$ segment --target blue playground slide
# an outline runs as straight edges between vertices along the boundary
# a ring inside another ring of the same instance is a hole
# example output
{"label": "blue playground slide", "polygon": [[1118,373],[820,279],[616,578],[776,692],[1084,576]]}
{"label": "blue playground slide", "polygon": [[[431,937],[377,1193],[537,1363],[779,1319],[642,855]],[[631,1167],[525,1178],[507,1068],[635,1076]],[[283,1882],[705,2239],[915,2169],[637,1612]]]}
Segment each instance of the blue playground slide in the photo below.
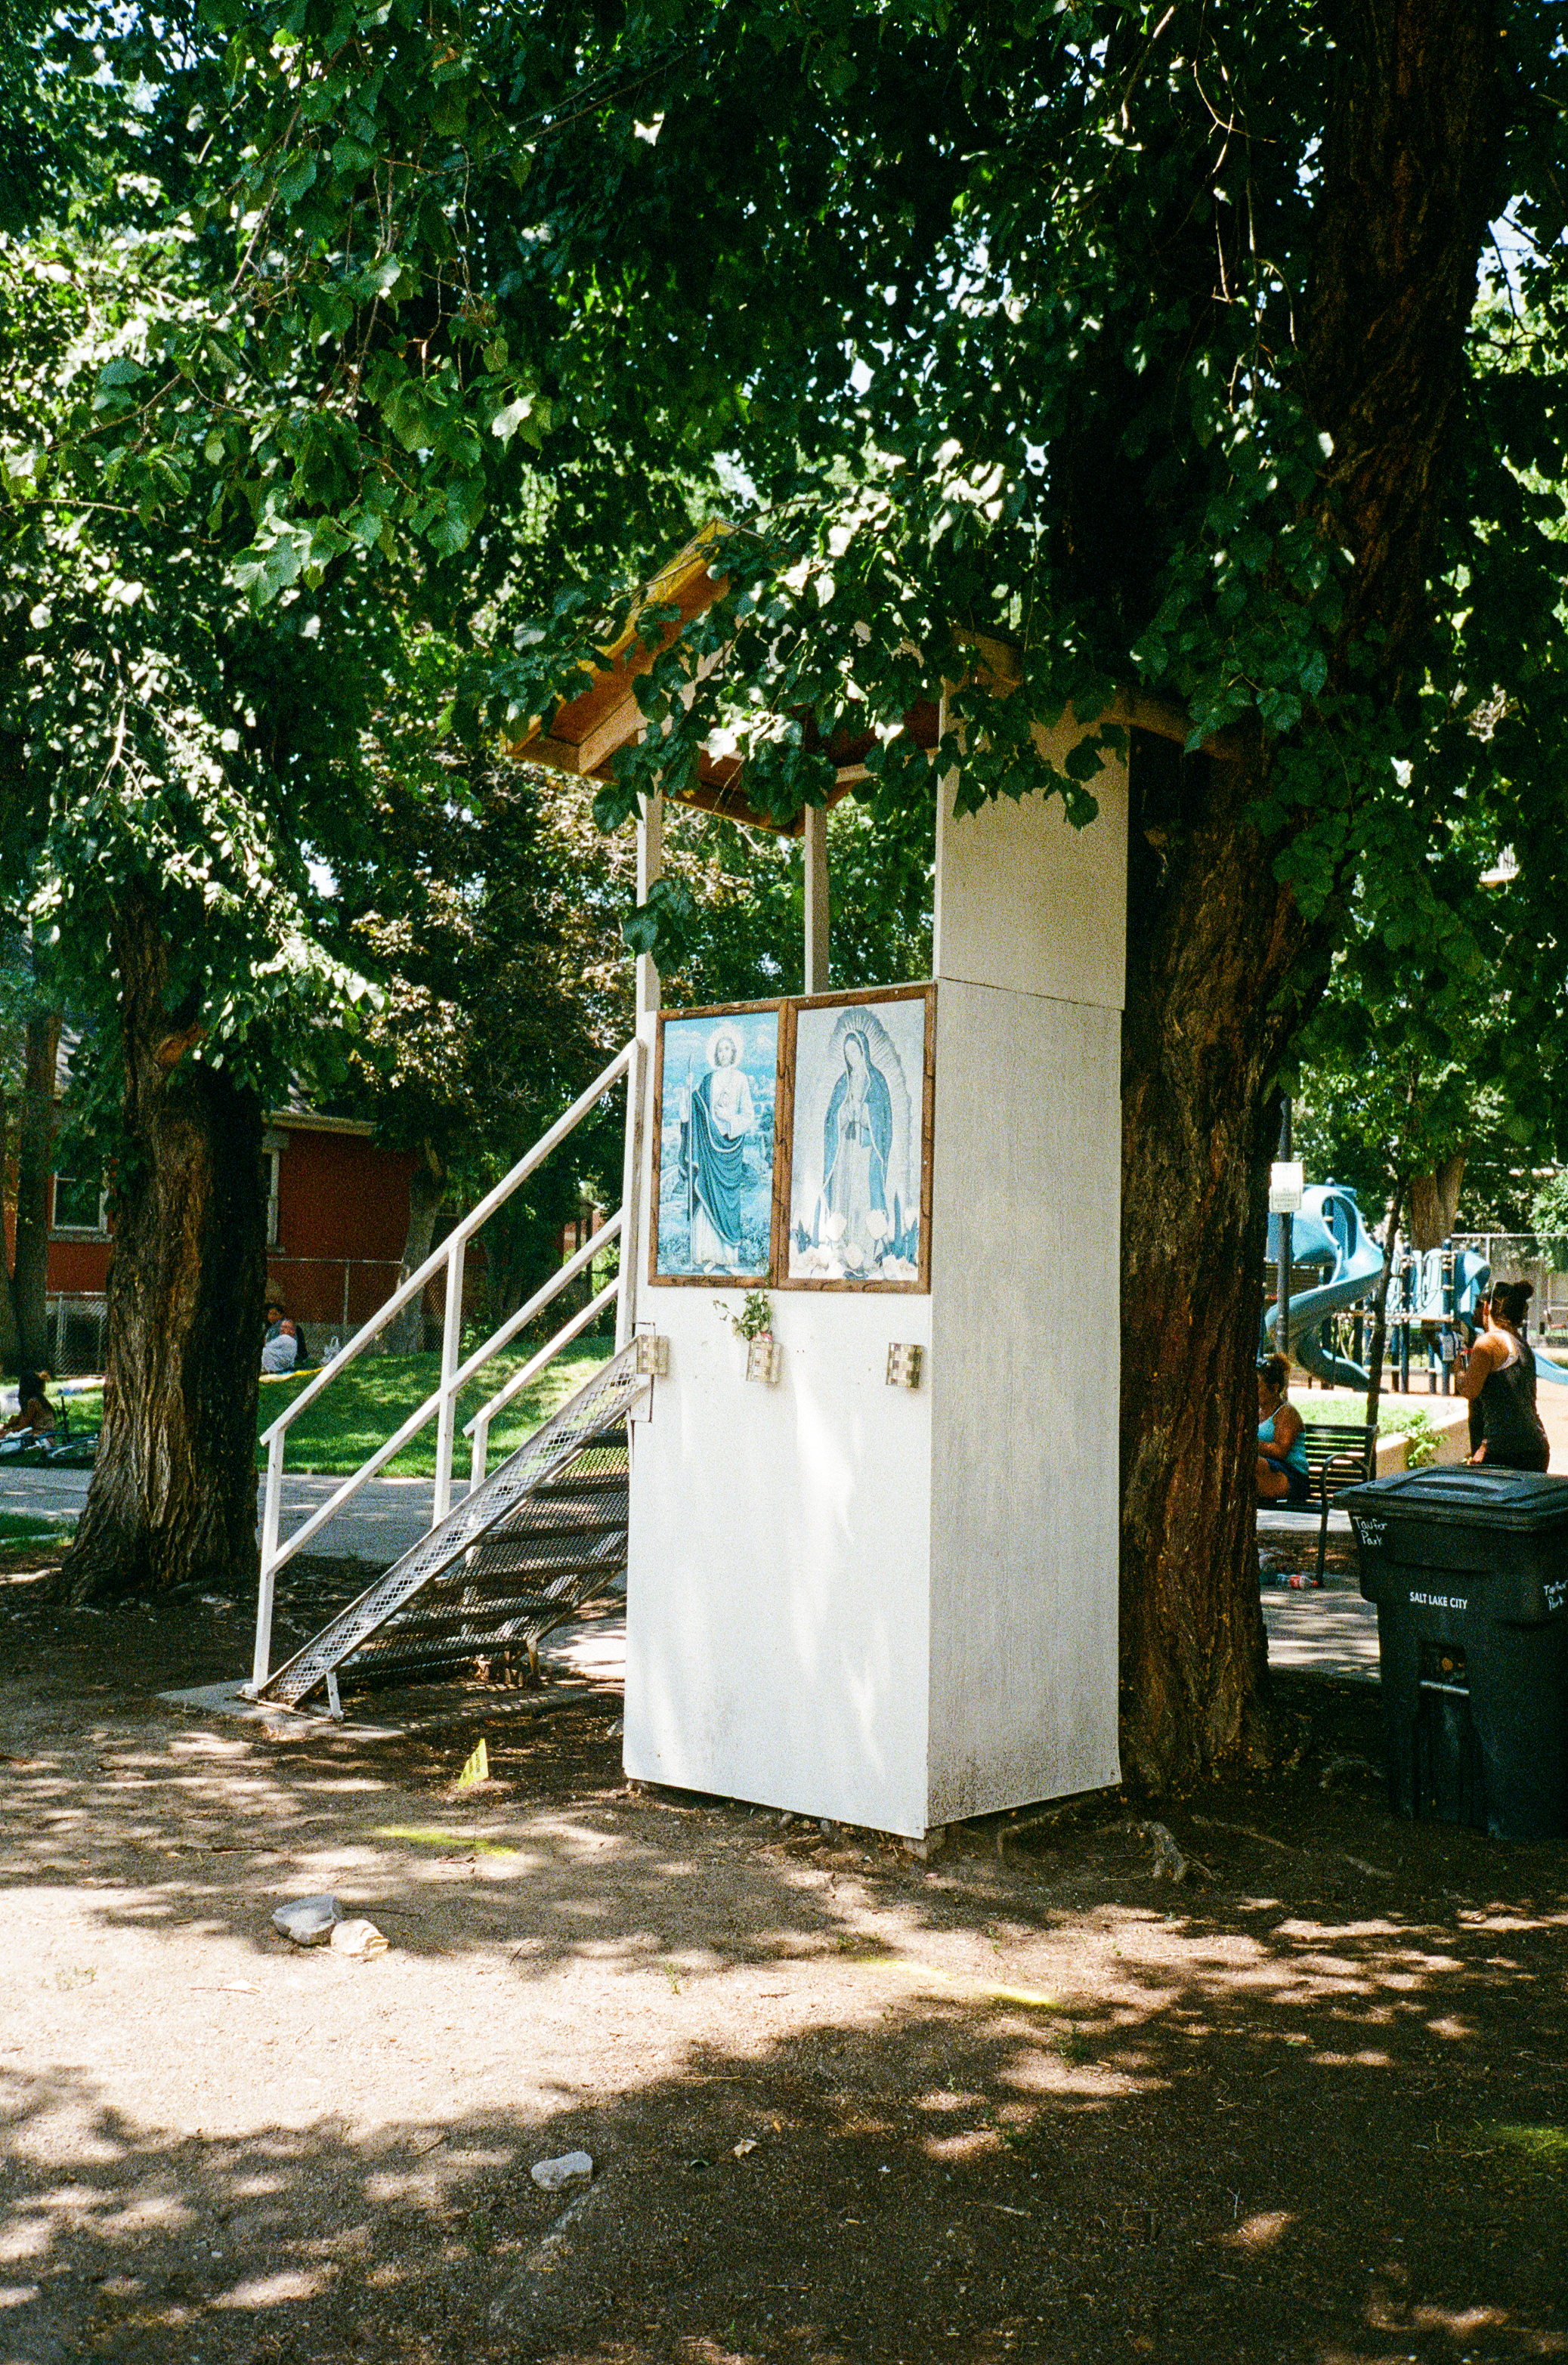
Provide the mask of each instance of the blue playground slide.
{"label": "blue playground slide", "polygon": [[[1305,1189],[1303,1210],[1293,1218],[1292,1261],[1329,1268],[1322,1284],[1291,1297],[1293,1349],[1302,1366],[1329,1384],[1364,1390],[1369,1376],[1361,1367],[1327,1347],[1322,1335],[1326,1317],[1357,1302],[1373,1286],[1381,1270],[1382,1250],[1365,1230],[1354,1190],[1330,1182]],[[1492,1277],[1488,1262],[1470,1249],[1453,1250],[1453,1314],[1473,1323]],[[1443,1250],[1416,1253],[1412,1314],[1417,1321],[1441,1324],[1446,1318],[1443,1303]],[[1539,1345],[1534,1350],[1538,1379],[1568,1387],[1568,1370]],[[1271,1264],[1278,1264],[1280,1218],[1270,1216],[1268,1249]],[[1271,1339],[1277,1324],[1278,1304],[1270,1304],[1264,1314],[1264,1333]],[[1391,1289],[1390,1317],[1394,1315],[1399,1282],[1397,1271]]]}
{"label": "blue playground slide", "polygon": [[[1329,1267],[1327,1277],[1320,1285],[1291,1297],[1293,1351],[1305,1368],[1330,1385],[1365,1389],[1368,1374],[1359,1365],[1332,1352],[1324,1343],[1321,1330],[1326,1317],[1363,1298],[1382,1272],[1383,1252],[1365,1229],[1354,1191],[1331,1182],[1305,1189],[1302,1209],[1292,1220],[1292,1261]],[[1280,1218],[1269,1216],[1269,1257],[1271,1264],[1277,1263],[1280,1243]],[[1276,1302],[1264,1310],[1265,1335],[1271,1339],[1279,1316]]]}

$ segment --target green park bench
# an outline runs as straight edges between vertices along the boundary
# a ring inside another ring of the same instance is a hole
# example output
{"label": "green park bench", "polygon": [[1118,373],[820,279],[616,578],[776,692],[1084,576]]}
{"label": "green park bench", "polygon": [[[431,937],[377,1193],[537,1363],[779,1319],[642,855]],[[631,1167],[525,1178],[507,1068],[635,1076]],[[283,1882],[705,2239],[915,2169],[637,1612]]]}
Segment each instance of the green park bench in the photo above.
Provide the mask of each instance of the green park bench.
{"label": "green park bench", "polygon": [[1340,1493],[1376,1475],[1377,1433],[1376,1425],[1305,1421],[1303,1429],[1308,1465],[1308,1495],[1305,1506],[1284,1499],[1260,1502],[1259,1516],[1320,1508],[1316,1582],[1323,1584],[1329,1509]]}

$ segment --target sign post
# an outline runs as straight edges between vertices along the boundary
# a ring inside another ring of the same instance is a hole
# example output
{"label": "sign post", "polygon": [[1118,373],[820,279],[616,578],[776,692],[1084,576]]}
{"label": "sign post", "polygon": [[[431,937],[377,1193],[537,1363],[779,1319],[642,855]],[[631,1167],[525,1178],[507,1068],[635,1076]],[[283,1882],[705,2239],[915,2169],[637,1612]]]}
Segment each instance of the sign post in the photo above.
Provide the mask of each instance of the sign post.
{"label": "sign post", "polygon": [[1277,1294],[1276,1347],[1287,1358],[1290,1352],[1290,1288],[1293,1257],[1293,1216],[1302,1208],[1305,1180],[1304,1165],[1292,1160],[1292,1105],[1289,1098],[1282,1099],[1279,1155],[1271,1171],[1269,1211],[1280,1218]]}

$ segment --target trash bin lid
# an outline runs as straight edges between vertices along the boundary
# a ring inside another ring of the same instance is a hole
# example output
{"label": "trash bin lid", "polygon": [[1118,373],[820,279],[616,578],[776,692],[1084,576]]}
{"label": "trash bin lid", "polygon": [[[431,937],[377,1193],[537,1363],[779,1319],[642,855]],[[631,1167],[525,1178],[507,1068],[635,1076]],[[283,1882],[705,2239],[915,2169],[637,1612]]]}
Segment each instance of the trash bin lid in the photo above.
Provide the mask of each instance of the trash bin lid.
{"label": "trash bin lid", "polygon": [[1537,1532],[1568,1522],[1568,1477],[1484,1466],[1458,1468],[1435,1468],[1401,1472],[1344,1490],[1338,1503],[1354,1514],[1372,1514],[1440,1526],[1476,1525],[1509,1531]]}

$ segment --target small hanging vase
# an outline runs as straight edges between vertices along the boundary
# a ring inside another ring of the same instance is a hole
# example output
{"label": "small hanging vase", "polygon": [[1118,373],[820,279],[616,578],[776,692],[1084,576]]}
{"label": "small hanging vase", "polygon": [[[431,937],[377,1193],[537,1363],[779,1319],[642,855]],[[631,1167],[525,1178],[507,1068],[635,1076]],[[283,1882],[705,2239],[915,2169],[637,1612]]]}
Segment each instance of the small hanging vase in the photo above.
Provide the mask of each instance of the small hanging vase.
{"label": "small hanging vase", "polygon": [[746,1380],[774,1384],[781,1375],[782,1362],[781,1343],[766,1334],[747,1340]]}

